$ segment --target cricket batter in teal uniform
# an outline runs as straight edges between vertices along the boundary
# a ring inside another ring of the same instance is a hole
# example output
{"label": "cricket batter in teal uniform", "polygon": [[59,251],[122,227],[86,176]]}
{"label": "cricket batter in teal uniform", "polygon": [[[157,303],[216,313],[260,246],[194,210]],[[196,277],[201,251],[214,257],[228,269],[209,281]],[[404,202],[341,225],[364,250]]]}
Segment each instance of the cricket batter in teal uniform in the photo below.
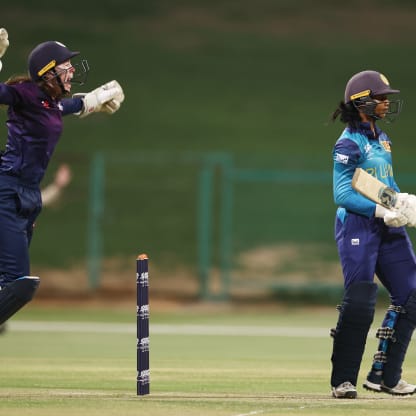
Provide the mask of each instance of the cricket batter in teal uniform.
{"label": "cricket batter in teal uniform", "polygon": [[377,71],[367,70],[356,74],[347,82],[344,99],[332,116],[333,122],[338,118],[347,125],[333,147],[333,190],[335,203],[338,207],[335,222],[335,236],[344,279],[344,297],[339,309],[339,316],[336,328],[331,331],[333,338],[331,385],[333,398],[357,398],[357,380],[368,333],[373,320],[378,286],[374,281],[375,274],[390,296],[391,304],[377,333],[379,344],[372,367],[363,385],[368,390],[396,395],[409,395],[415,392],[416,386],[401,379],[403,364],[408,346],[416,324],[416,259],[405,226],[416,226],[416,196],[399,192],[398,208],[388,209],[376,204],[358,193],[351,186],[352,178],[356,168],[362,168],[397,191],[401,192],[394,179],[392,163],[392,141],[376,124],[379,120],[389,121],[400,113],[402,102],[390,97],[400,91],[392,88],[384,75]]}
{"label": "cricket batter in teal uniform", "polygon": [[[74,114],[82,118],[94,112],[105,112],[111,114],[118,110],[124,98],[123,90],[116,81],[112,81],[86,94],[77,94],[68,98],[73,83],[83,84],[89,69],[86,60],[80,61],[79,66],[73,61],[80,53],[71,50],[61,43],[54,41],[48,41],[35,46],[28,58],[28,75],[15,76],[4,83],[0,83],[0,104],[7,105],[7,137],[6,146],[0,157],[0,325],[6,321],[23,306],[32,299],[39,285],[40,277],[30,276],[29,249],[34,223],[41,210],[42,204],[39,186],[63,129],[63,116]],[[0,33],[0,58],[2,58],[9,45],[8,32],[2,27]]]}

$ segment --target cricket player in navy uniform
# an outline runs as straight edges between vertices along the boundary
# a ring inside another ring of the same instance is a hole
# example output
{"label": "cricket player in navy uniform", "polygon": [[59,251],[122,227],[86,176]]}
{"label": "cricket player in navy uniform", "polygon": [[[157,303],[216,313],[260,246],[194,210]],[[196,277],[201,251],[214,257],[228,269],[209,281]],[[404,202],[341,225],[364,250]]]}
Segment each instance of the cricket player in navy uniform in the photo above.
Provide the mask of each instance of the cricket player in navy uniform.
{"label": "cricket player in navy uniform", "polygon": [[[7,126],[8,132],[6,146],[0,160],[0,325],[6,321],[32,299],[39,285],[40,277],[30,276],[29,249],[34,223],[41,210],[42,204],[39,186],[63,129],[63,116],[73,114],[82,118],[97,111],[111,114],[117,111],[124,99],[123,91],[117,81],[112,81],[88,93],[82,93],[69,97],[72,84],[77,83],[83,85],[89,69],[87,60],[80,60],[79,64],[74,63],[80,52],[72,51],[58,41],[48,41],[35,46],[28,58],[28,75],[16,76],[0,84],[0,104],[8,106],[8,114]],[[0,60],[9,46],[8,32],[2,27],[0,33]]]}
{"label": "cricket player in navy uniform", "polygon": [[401,100],[391,98],[391,94],[396,94],[401,91],[392,88],[384,75],[377,71],[367,70],[356,74],[347,82],[344,99],[331,117],[334,121],[339,117],[346,126],[333,148],[333,184],[334,200],[338,207],[336,212],[335,235],[344,278],[344,298],[339,308],[339,316],[336,328],[331,331],[333,340],[331,384],[333,398],[357,398],[357,380],[369,329],[373,321],[378,286],[374,281],[375,274],[390,296],[391,304],[377,333],[379,343],[372,367],[363,385],[368,390],[396,395],[409,395],[415,392],[416,386],[401,379],[403,364],[408,346],[416,324],[416,259],[405,226],[416,226],[416,196],[399,192],[397,208],[387,209],[369,200],[352,189],[351,183],[355,168],[362,168],[395,190],[400,192],[393,175],[392,158],[392,141],[375,123],[379,120],[388,121],[397,116],[401,109]]}

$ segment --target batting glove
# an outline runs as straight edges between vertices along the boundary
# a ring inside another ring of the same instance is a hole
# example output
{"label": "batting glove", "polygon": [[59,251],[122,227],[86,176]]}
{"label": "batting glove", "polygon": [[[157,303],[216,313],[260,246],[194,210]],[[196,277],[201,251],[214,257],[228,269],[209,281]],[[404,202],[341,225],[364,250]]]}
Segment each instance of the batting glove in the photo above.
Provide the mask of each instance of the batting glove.
{"label": "batting glove", "polygon": [[408,218],[400,210],[394,209],[388,209],[382,206],[377,204],[375,212],[375,217],[379,218],[383,218],[385,224],[390,227],[400,227],[404,226],[408,224]]}
{"label": "batting glove", "polygon": [[416,227],[416,195],[404,193],[399,193],[397,199],[396,207],[399,212],[406,216],[408,221],[407,225],[411,227]]}
{"label": "batting glove", "polygon": [[100,112],[104,112],[108,114],[113,114],[120,108],[121,104],[124,100],[124,93],[121,86],[117,81],[113,80],[97,88],[89,93],[82,93],[74,94],[73,97],[81,97],[83,101],[83,108],[77,115],[81,118],[85,117],[93,113]]}
{"label": "batting glove", "polygon": [[[0,58],[2,58],[6,51],[9,45],[8,34],[7,30],[3,28],[0,28]],[[2,68],[2,63],[0,60],[0,72]]]}

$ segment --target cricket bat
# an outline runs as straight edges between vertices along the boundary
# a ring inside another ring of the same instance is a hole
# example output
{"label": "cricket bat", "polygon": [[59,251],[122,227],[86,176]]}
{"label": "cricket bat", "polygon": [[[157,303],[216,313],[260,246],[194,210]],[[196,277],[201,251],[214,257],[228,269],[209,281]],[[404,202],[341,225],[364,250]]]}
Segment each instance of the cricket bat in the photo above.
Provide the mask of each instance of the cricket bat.
{"label": "cricket bat", "polygon": [[361,168],[357,168],[353,176],[352,181],[352,186],[355,190],[361,194],[374,202],[383,206],[388,209],[392,208],[396,205],[397,199],[397,192],[393,189],[382,182]]}

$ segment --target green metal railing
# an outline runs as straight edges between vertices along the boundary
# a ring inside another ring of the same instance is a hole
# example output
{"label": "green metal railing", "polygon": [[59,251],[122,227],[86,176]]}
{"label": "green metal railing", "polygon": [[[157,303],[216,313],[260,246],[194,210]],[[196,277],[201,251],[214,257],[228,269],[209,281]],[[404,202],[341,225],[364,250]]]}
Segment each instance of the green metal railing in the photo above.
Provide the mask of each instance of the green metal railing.
{"label": "green metal railing", "polygon": [[99,285],[101,271],[102,251],[102,229],[101,225],[103,220],[104,208],[105,176],[105,159],[103,153],[96,153],[91,161],[89,191],[89,204],[88,223],[87,246],[88,253],[87,258],[88,275],[89,279],[89,285],[91,289],[96,289]]}

